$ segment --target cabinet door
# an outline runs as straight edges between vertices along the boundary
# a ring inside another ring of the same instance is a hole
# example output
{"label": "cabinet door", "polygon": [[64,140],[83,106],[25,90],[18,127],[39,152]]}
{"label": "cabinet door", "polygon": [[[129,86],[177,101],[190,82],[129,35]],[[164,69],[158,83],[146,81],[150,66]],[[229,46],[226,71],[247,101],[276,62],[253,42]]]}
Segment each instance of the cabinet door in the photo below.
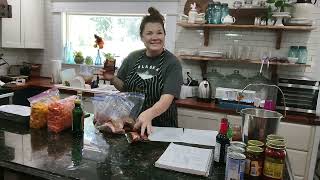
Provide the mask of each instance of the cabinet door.
{"label": "cabinet door", "polygon": [[225,114],[206,111],[196,110],[185,108],[178,108],[178,125],[179,127],[195,129],[208,130],[214,130],[218,131],[221,118],[225,117]]}
{"label": "cabinet door", "polygon": [[8,0],[8,4],[12,5],[12,18],[2,18],[2,40],[1,38],[2,43],[2,47],[11,48],[23,48],[24,46],[23,42],[24,36],[21,32],[21,10],[20,6],[21,4],[21,0]]}
{"label": "cabinet door", "polygon": [[21,6],[21,13],[22,17],[21,26],[21,34],[24,34],[24,48],[32,48],[39,49],[44,48],[44,1],[42,0],[26,0],[28,1],[23,0]]}
{"label": "cabinet door", "polygon": [[306,152],[289,149],[287,149],[288,156],[289,158],[293,173],[294,176],[305,176],[306,168],[308,161],[307,162],[308,157],[308,153]]}
{"label": "cabinet door", "polygon": [[287,143],[286,144],[287,148],[299,150],[304,151],[308,151],[312,148],[310,144],[314,141],[313,140],[314,128],[311,126],[291,123],[281,122],[278,131],[279,134],[285,138]]}

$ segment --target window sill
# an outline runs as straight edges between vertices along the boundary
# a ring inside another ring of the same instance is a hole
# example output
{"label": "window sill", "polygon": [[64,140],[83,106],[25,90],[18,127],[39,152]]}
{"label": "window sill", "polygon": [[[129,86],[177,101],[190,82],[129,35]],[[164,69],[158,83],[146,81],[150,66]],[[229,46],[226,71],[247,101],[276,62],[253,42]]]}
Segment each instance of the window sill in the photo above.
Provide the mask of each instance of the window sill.
{"label": "window sill", "polygon": [[62,66],[75,67],[80,67],[80,65],[84,65],[92,67],[102,68],[104,66],[102,65],[92,65],[80,64],[76,64],[62,63]]}

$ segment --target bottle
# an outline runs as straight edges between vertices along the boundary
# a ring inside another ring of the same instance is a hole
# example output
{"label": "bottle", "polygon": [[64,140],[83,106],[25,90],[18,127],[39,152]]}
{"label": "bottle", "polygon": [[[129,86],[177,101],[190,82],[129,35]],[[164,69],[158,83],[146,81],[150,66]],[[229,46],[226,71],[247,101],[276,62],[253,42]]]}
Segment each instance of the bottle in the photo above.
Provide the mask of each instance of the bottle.
{"label": "bottle", "polygon": [[197,14],[198,14],[196,10],[196,3],[190,5],[191,7],[191,8],[188,14],[188,23],[195,23],[196,17],[197,19]]}
{"label": "bottle", "polygon": [[216,138],[216,142],[214,154],[214,165],[217,166],[221,166],[225,165],[226,161],[227,149],[230,144],[230,141],[227,135],[228,129],[228,121],[226,118],[222,118],[221,120],[219,133],[217,134]]}
{"label": "bottle", "polygon": [[72,140],[72,146],[71,155],[71,159],[74,167],[75,166],[79,166],[82,160],[83,143],[83,137],[81,136],[74,136]]}
{"label": "bottle", "polygon": [[82,135],[84,127],[84,115],[83,111],[81,107],[81,101],[78,97],[75,101],[75,106],[72,112],[73,117],[72,122],[72,132],[75,134]]}

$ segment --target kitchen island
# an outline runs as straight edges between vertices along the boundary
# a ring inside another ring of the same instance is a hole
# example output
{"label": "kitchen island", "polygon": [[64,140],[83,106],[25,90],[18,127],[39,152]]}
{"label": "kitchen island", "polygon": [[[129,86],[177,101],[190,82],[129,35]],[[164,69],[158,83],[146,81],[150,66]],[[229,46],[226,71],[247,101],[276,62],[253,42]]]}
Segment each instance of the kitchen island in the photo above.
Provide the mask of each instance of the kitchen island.
{"label": "kitchen island", "polygon": [[[92,122],[92,115],[85,120],[85,130],[83,138],[73,136],[70,129],[58,134],[48,133],[46,129],[38,130],[29,129],[21,125],[10,122],[1,123],[0,138],[0,165],[2,169],[2,177],[4,171],[8,170],[26,174],[45,179],[88,179],[92,180],[97,179],[200,179],[204,177],[175,172],[161,169],[154,166],[154,162],[160,157],[168,145],[168,143],[153,142],[149,142],[133,144],[128,144],[124,135],[103,135],[96,132]],[[224,179],[224,168],[213,168],[209,179]]]}
{"label": "kitchen island", "polygon": [[99,179],[198,179],[214,179],[219,180],[224,179],[224,168],[216,168],[212,166],[210,175],[208,178],[161,169],[154,166],[154,162],[160,157],[168,145],[168,143],[152,142],[148,142],[133,144],[129,144],[123,135],[104,135],[97,133],[92,122],[93,115],[85,119],[85,128],[84,137],[74,136],[69,129],[58,134],[50,134],[46,129],[38,130],[34,130],[22,125],[4,121],[0,119],[0,152],[0,158],[1,176],[5,179],[11,179],[5,175],[7,171],[23,179],[88,179],[92,180]]}

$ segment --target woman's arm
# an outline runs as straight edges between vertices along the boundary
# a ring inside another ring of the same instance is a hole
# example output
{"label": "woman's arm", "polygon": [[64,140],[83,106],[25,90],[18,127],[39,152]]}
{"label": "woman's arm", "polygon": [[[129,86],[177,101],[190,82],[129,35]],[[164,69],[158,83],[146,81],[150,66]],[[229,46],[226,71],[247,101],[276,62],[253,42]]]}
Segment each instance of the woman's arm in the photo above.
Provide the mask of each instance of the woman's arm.
{"label": "woman's arm", "polygon": [[155,118],[159,116],[163,113],[169,108],[171,104],[174,99],[174,96],[169,94],[163,94],[157,102],[151,107],[140,114],[138,118],[138,122],[135,124],[135,128],[137,129],[141,128],[141,137],[142,135],[143,137],[146,130],[149,135],[151,133],[152,121]]}
{"label": "woman's arm", "polygon": [[110,80],[111,84],[112,84],[116,87],[115,88],[122,92],[124,91],[124,82],[122,80],[115,76],[112,76],[114,77]]}

